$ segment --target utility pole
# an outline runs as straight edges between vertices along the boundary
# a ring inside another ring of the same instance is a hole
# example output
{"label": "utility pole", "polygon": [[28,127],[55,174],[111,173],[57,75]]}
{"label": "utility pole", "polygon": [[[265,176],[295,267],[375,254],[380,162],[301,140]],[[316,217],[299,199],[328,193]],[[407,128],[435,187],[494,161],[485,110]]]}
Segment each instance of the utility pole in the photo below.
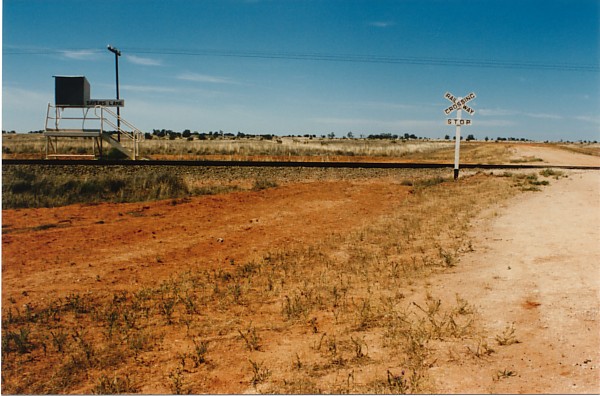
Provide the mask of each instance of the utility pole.
{"label": "utility pole", "polygon": [[[118,59],[120,55],[121,57],[121,51],[116,48],[115,48],[108,44],[107,48],[109,51],[115,54],[115,60],[116,82],[116,99],[118,100],[120,99],[119,92],[119,72]],[[117,117],[118,139],[116,139],[120,142],[121,129],[120,126],[120,107],[117,107]]]}

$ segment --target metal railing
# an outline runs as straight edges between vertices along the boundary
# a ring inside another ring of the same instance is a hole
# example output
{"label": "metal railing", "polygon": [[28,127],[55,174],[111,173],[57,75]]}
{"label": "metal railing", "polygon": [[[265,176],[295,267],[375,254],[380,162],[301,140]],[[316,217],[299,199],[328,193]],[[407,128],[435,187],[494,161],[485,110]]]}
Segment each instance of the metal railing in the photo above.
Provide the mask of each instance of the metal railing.
{"label": "metal railing", "polygon": [[[138,129],[115,112],[103,106],[94,106],[94,115],[101,121],[100,129],[103,133],[105,131],[104,124],[106,124],[123,136],[129,139],[133,142],[133,159],[139,159],[139,142],[144,139],[144,133]],[[105,116],[106,112],[118,122],[115,123]],[[123,129],[124,126],[130,130]],[[98,115],[98,110],[100,110],[100,115]]]}
{"label": "metal railing", "polygon": [[[140,159],[139,142],[144,139],[144,133],[138,129],[115,112],[104,106],[99,105],[86,107],[74,106],[56,106],[49,103],[48,105],[45,126],[45,131],[48,138],[51,136],[55,138],[62,137],[92,137],[105,140],[126,154],[133,159]],[[118,141],[112,137],[110,132],[115,132],[132,142],[133,148],[126,148],[120,144],[120,139]],[[81,128],[61,128],[60,124],[62,120],[81,121]],[[82,115],[65,117],[63,114],[66,109],[76,109],[78,108],[82,109]],[[94,110],[92,114],[88,114],[90,109]],[[94,125],[89,128],[90,121]],[[49,142],[47,140],[47,151]],[[85,127],[87,122],[88,128]]]}
{"label": "metal railing", "polygon": [[[49,103],[48,103],[46,120],[45,123],[45,130],[59,131],[61,127],[59,127],[61,120],[81,120],[81,131],[85,130],[85,125],[86,121],[100,121],[100,117],[89,117],[88,114],[90,108],[75,106],[72,107],[68,106],[55,106]],[[64,117],[62,114],[65,109],[74,109],[76,108],[81,108],[83,113],[82,117]],[[49,121],[54,121],[53,128],[48,126]],[[53,114],[51,116],[51,109],[54,109]]]}

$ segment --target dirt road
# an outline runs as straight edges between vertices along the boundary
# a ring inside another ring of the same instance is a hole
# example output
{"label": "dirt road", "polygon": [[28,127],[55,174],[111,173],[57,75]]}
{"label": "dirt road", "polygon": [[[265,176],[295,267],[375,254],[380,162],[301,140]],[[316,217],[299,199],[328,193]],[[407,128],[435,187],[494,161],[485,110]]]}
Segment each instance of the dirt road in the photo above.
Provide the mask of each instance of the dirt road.
{"label": "dirt road", "polygon": [[[537,145],[519,145],[517,144],[512,147],[513,154],[512,159],[517,161],[529,158],[542,165],[567,166],[571,165],[584,166],[600,166],[600,157],[573,152],[559,147],[552,147]],[[538,162],[537,160],[542,160]]]}
{"label": "dirt road", "polygon": [[[465,255],[454,273],[442,275],[431,282],[431,289],[452,300],[456,292],[474,304],[485,325],[487,337],[480,346],[481,357],[459,362],[446,362],[432,369],[432,377],[438,379],[439,392],[481,393],[600,393],[600,172],[575,172],[539,192],[521,195],[499,208],[494,208],[472,228],[474,252]],[[507,340],[511,345],[499,346],[494,335]],[[477,351],[477,345],[464,345],[464,350]],[[484,343],[496,351],[489,354],[485,353]],[[510,337],[510,327],[514,324],[514,338]]]}

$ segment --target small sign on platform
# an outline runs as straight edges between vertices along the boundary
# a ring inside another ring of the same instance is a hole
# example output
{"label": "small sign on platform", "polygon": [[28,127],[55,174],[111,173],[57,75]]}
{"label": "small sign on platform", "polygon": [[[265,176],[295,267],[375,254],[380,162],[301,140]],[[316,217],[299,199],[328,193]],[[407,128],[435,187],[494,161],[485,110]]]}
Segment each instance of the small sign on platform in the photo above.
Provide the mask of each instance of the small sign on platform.
{"label": "small sign on platform", "polygon": [[124,99],[91,99],[86,102],[87,107],[88,106],[95,106],[114,107],[124,107]]}

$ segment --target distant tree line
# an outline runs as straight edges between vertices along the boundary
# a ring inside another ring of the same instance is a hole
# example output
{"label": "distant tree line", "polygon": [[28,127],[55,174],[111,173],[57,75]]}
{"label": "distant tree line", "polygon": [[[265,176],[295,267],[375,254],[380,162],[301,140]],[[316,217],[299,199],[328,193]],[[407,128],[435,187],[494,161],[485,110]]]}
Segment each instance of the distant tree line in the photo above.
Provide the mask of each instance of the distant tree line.
{"label": "distant tree line", "polygon": [[[179,132],[168,129],[153,129],[152,133],[146,132],[144,137],[149,140],[155,137],[160,138],[167,138],[170,140],[180,139],[195,140],[210,140],[223,138],[234,139],[253,139],[272,140],[276,138],[283,137],[294,138],[294,137],[311,139],[319,137],[323,139],[327,138],[335,140],[336,136],[334,132],[324,135],[311,134],[295,135],[291,134],[282,136],[271,134],[249,134],[238,131],[236,134],[230,132],[218,131],[200,132],[187,129]],[[401,135],[389,133],[379,133],[377,134],[359,134],[360,139],[366,138],[373,140],[414,140],[429,139],[426,137],[420,137],[411,133],[405,133]],[[510,137],[497,137],[494,141],[503,142],[531,142],[531,139]],[[566,143],[597,144],[597,140],[564,141],[561,139],[558,143]],[[351,131],[341,137],[341,139],[356,139],[355,134]],[[478,139],[472,134],[468,134],[466,138],[461,135],[461,140],[471,141]],[[2,130],[2,135],[16,134],[16,130]],[[42,134],[45,130],[33,130],[26,133],[33,134]],[[454,136],[447,134],[444,137],[445,140],[455,140]],[[487,142],[494,139],[487,136],[483,139]],[[550,143],[547,139],[544,143]],[[116,131],[111,132],[116,134]]]}
{"label": "distant tree line", "polygon": [[366,137],[369,139],[378,139],[399,140],[397,139],[409,140],[424,139],[421,137],[416,136],[418,135],[413,134],[405,133],[402,135],[393,134],[389,133],[381,133],[379,134],[371,134]]}
{"label": "distant tree line", "polygon": [[199,132],[186,129],[181,132],[177,132],[172,130],[162,129],[153,129],[153,133],[145,133],[145,139],[152,139],[153,137],[162,138],[166,137],[170,140],[181,139],[186,139],[190,141],[195,139],[198,140],[209,140],[221,138],[261,138],[264,140],[272,140],[275,136],[271,134],[246,134],[238,131],[237,134],[224,132],[222,130],[216,131],[210,131],[207,133]]}

